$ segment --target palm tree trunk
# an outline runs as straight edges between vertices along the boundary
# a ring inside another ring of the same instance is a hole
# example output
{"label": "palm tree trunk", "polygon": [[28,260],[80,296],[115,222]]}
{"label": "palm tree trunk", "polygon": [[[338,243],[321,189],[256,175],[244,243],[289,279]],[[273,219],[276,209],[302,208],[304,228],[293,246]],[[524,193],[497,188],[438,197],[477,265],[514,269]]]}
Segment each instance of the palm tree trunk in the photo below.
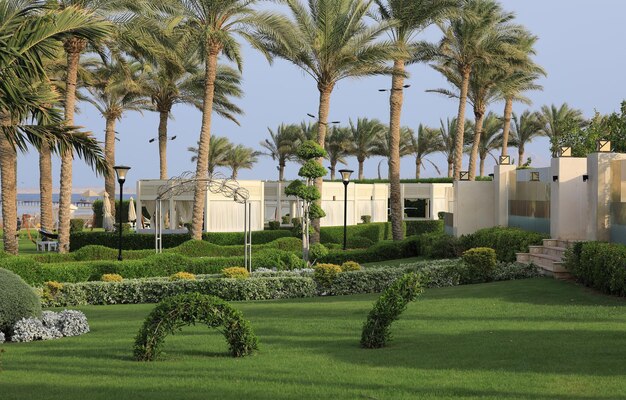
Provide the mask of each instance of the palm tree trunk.
{"label": "palm tree trunk", "polygon": [[115,178],[116,174],[112,167],[115,165],[115,129],[116,119],[113,117],[106,117],[105,140],[105,159],[107,163],[108,172],[105,176],[105,190],[108,194],[111,207],[112,216],[115,217],[115,193],[116,189],[115,185],[116,183]]}
{"label": "palm tree trunk", "polygon": [[449,178],[453,177],[454,160],[448,160],[448,176]]}
{"label": "palm tree trunk", "polygon": [[480,175],[478,176],[484,176],[484,170],[486,154],[485,156],[481,155],[480,158],[480,165],[479,163]]}
{"label": "palm tree trunk", "polygon": [[236,168],[232,168],[232,172],[231,177],[232,179],[236,180],[238,175],[238,169]]}
{"label": "palm tree trunk", "polygon": [[464,136],[465,120],[465,113],[471,70],[469,66],[462,69],[462,81],[457,118],[457,128],[455,142],[454,174],[454,180],[460,180],[460,173],[462,166]]}
{"label": "palm tree trunk", "polygon": [[280,182],[284,181],[284,172],[286,164],[284,160],[283,161],[279,161],[279,180]]}
{"label": "palm tree trunk", "polygon": [[421,167],[422,163],[422,159],[418,157],[416,157],[416,169],[415,173],[416,179],[420,179]]}
{"label": "palm tree trunk", "polygon": [[331,181],[335,181],[336,167],[337,162],[335,161],[336,162],[331,162],[330,169],[330,177]]}
{"label": "palm tree trunk", "polygon": [[358,161],[358,178],[359,180],[363,180],[364,178],[364,159],[359,158],[357,161]]}
{"label": "palm tree trunk", "polygon": [[48,143],[43,141],[39,153],[39,169],[40,175],[39,179],[40,183],[40,226],[42,230],[51,231],[53,230],[54,223],[53,219],[52,190],[52,170],[51,151]]}
{"label": "palm tree trunk", "polygon": [[474,111],[475,117],[475,127],[473,140],[472,147],[469,160],[469,180],[475,180],[476,172],[476,161],[478,157],[478,151],[483,130],[484,117],[485,113],[483,109],[478,109]]}
{"label": "palm tree trunk", "polygon": [[390,191],[390,210],[393,240],[401,240],[404,238],[403,219],[403,211],[401,195],[400,176],[400,130],[401,116],[403,101],[403,91],[405,66],[403,60],[394,60],[394,74],[392,77],[392,86],[390,96],[390,138],[389,149],[390,151],[388,163],[389,167]]}
{"label": "palm tree trunk", "polygon": [[[216,46],[212,46],[207,50],[205,73],[205,86],[204,90],[202,123],[198,148],[198,155],[196,173],[197,178],[206,178],[208,173],[208,163],[211,129],[211,120],[214,98],[215,81],[217,70],[217,60],[220,49]],[[195,184],[193,215],[192,220],[192,239],[201,241],[202,237],[203,216],[205,207],[206,193],[206,183],[199,180]]]}
{"label": "palm tree trunk", "polygon": [[165,111],[159,111],[159,121],[158,134],[159,148],[160,170],[160,180],[168,180],[167,167],[167,155],[166,151],[167,145],[167,126],[169,114],[169,110]]}
{"label": "palm tree trunk", "polygon": [[509,97],[505,99],[504,117],[503,135],[502,150],[501,155],[504,156],[508,155],[508,146],[510,127],[511,126],[512,112],[513,100]]}
{"label": "palm tree trunk", "polygon": [[525,148],[524,144],[519,144],[518,149],[518,166],[522,166],[523,165],[523,161],[522,161],[524,156]]}
{"label": "palm tree trunk", "polygon": [[[8,253],[17,255],[19,248],[17,234],[17,179],[16,170],[17,154],[15,149],[11,144],[5,134],[0,134],[0,180],[2,204],[2,220],[4,247],[4,251]],[[6,113],[0,113],[0,126],[11,126],[11,117]]]}
{"label": "palm tree trunk", "polygon": [[[319,98],[319,111],[318,113],[319,117],[318,130],[318,144],[323,148],[325,148],[325,138],[327,130],[328,119],[330,104],[330,99],[333,88],[333,84],[328,84],[326,85],[319,83],[318,87],[320,95]],[[313,231],[310,237],[310,244],[320,243],[320,219],[316,217],[312,222]],[[320,193],[322,193],[323,176],[314,180],[314,184]],[[320,165],[323,165],[324,158],[318,158],[317,161]],[[321,198],[315,202],[321,207]]]}
{"label": "palm tree trunk", "polygon": [[[59,205],[59,225],[58,229],[59,237],[58,239],[59,243],[58,250],[61,254],[69,251],[70,241],[70,227],[72,187],[72,175],[73,149],[68,149],[62,153],[61,158],[60,192]],[[87,42],[83,39],[72,37],[64,41],[64,48],[66,52],[67,62],[66,87],[65,100],[65,123],[69,126],[74,126],[74,119],[76,96],[77,76],[81,52],[83,51]]]}

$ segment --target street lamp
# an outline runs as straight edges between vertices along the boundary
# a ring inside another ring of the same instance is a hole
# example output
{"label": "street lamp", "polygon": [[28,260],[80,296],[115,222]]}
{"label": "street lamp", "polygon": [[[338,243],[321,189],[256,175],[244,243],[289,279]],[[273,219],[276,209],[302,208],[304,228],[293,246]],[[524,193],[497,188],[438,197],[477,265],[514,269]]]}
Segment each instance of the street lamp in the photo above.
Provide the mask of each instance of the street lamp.
{"label": "street lamp", "polygon": [[113,167],[116,173],[118,182],[120,186],[120,206],[118,211],[119,213],[119,224],[118,228],[119,232],[118,255],[118,261],[122,261],[122,231],[123,233],[122,224],[122,212],[123,190],[123,186],[125,182],[127,173],[130,167],[126,166],[118,166]]}
{"label": "street lamp", "polygon": [[347,244],[347,198],[348,192],[347,190],[351,174],[355,171],[347,169],[343,169],[338,171],[342,177],[342,181],[344,185],[344,231],[343,250],[346,250]]}
{"label": "street lamp", "polygon": [[410,87],[411,85],[409,84],[405,84],[407,85],[404,85],[400,88],[382,89],[378,89],[379,92],[383,92],[392,91],[396,90],[396,91],[405,89]]}
{"label": "street lamp", "polygon": [[[339,124],[342,122],[338,121],[322,122],[318,120],[318,123],[322,125],[335,124]],[[307,112],[307,116],[308,116],[315,119],[317,118],[314,114],[308,113]]]}

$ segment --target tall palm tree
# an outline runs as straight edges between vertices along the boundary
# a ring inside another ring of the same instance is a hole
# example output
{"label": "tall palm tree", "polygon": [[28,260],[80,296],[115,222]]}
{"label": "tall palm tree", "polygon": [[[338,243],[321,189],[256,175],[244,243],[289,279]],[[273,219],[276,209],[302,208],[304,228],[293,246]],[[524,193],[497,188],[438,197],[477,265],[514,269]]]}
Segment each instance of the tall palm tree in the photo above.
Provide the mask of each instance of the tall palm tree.
{"label": "tall palm tree", "polygon": [[244,169],[252,169],[254,165],[258,160],[259,153],[253,149],[240,144],[232,146],[226,154],[224,160],[224,165],[231,169],[231,178],[237,180],[239,170]]}
{"label": "tall palm tree", "polygon": [[[372,151],[372,155],[382,156],[388,159],[391,155],[391,135],[389,129],[383,129],[376,140]],[[401,158],[412,153],[412,139],[414,135],[414,131],[410,128],[403,125],[400,130],[400,137],[399,150]]]}
{"label": "tall palm tree", "polygon": [[[289,21],[285,34],[278,36],[270,32],[263,32],[258,39],[269,53],[291,62],[299,67],[316,81],[319,94],[318,123],[318,134],[317,141],[320,146],[325,147],[331,95],[338,81],[347,78],[353,78],[392,73],[393,69],[385,64],[390,58],[393,47],[388,43],[375,41],[379,35],[389,27],[389,23],[366,24],[365,20],[373,0],[310,0],[305,6],[298,0],[284,0],[293,17]],[[311,243],[319,242],[320,221],[316,218],[312,223],[314,230]],[[322,189],[322,178],[317,178],[314,183],[318,190]],[[322,164],[323,159],[318,159],[318,164]]]}
{"label": "tall palm tree", "polygon": [[112,213],[115,209],[115,199],[116,183],[114,170],[115,160],[116,124],[127,111],[140,111],[147,105],[142,92],[141,75],[142,65],[138,63],[128,63],[120,61],[110,60],[112,61],[99,63],[90,71],[92,76],[86,88],[89,94],[84,100],[93,105],[105,120],[105,158],[109,167],[108,172],[105,176],[105,189],[110,199]]}
{"label": "tall palm tree", "polygon": [[266,152],[261,152],[260,155],[265,155],[271,157],[273,160],[278,161],[279,181],[284,181],[284,172],[287,161],[295,160],[297,147],[302,133],[300,126],[293,124],[282,124],[276,129],[276,133],[268,127],[270,138],[260,142],[260,145],[268,151]]}
{"label": "tall palm tree", "polygon": [[340,163],[346,165],[345,157],[349,155],[351,132],[350,128],[342,127],[333,127],[330,131],[326,140],[325,147],[330,165],[331,180],[335,180],[336,168],[337,164]]}
{"label": "tall palm tree", "polygon": [[[441,151],[447,159],[448,169],[447,175],[449,178],[453,177],[453,169],[455,160],[456,148],[456,138],[457,126],[456,128],[457,120],[455,116],[452,119],[448,118],[445,123],[441,118],[439,131],[442,141],[442,147]],[[464,132],[469,134],[473,134],[473,125],[470,120],[466,120]],[[466,146],[469,142],[469,141],[466,135],[464,146]]]}
{"label": "tall palm tree", "polygon": [[559,137],[578,126],[582,125],[585,121],[581,110],[571,108],[567,103],[563,103],[559,108],[554,104],[550,106],[544,105],[538,114],[538,120],[541,126],[541,131],[542,135],[547,136],[550,140],[552,157],[556,157],[558,153]]}
{"label": "tall palm tree", "polygon": [[[517,27],[508,24],[515,15],[503,11],[501,6],[496,0],[468,0],[464,2],[461,14],[440,26],[444,35],[441,41],[436,45],[422,43],[418,50],[416,57],[420,59],[433,60],[442,68],[455,71],[459,78],[459,106],[457,120],[464,121],[472,71],[478,63],[488,64],[496,61],[494,56],[500,57],[512,50],[506,45],[512,41]],[[464,141],[464,124],[457,124],[455,151],[454,179],[459,180],[462,163]]]}
{"label": "tall palm tree", "polygon": [[[215,99],[215,85],[218,68],[218,57],[222,55],[236,63],[240,72],[242,68],[242,60],[239,43],[236,39],[237,35],[249,41],[252,46],[265,53],[265,49],[259,41],[251,35],[251,30],[262,30],[270,35],[280,31],[281,19],[277,14],[258,10],[253,7],[258,0],[176,0],[179,7],[177,18],[181,22],[176,28],[180,35],[181,46],[193,49],[200,59],[204,61],[204,88],[202,98],[202,120],[197,151],[196,176],[202,178],[207,176],[210,146],[212,113]],[[193,239],[200,240],[202,236],[203,213],[206,194],[205,185],[199,178],[195,188],[191,231]]]}
{"label": "tall palm tree", "polygon": [[[226,166],[226,157],[233,145],[227,137],[211,136],[210,142],[209,155],[207,165],[207,174],[210,176],[214,174],[217,167]],[[188,147],[188,150],[194,154],[191,158],[191,162],[197,163],[198,157],[198,147]]]}
{"label": "tall palm tree", "polygon": [[542,86],[535,82],[542,76],[546,76],[545,70],[534,62],[531,57],[536,54],[534,46],[538,38],[526,30],[522,28],[517,34],[512,45],[519,52],[519,56],[516,62],[512,62],[504,65],[503,77],[498,86],[505,101],[503,120],[503,142],[501,155],[504,156],[508,155],[508,151],[509,133],[511,125],[511,119],[513,111],[513,102],[517,101],[526,104],[531,104],[531,100],[523,95],[525,92],[533,90],[543,90]]}
{"label": "tall palm tree", "polygon": [[[87,134],[62,124],[59,112],[52,106],[59,101],[58,94],[53,88],[47,75],[46,64],[59,50],[58,43],[65,35],[72,34],[81,37],[100,34],[98,30],[94,31],[88,23],[92,16],[75,9],[67,9],[52,13],[44,4],[15,0],[0,2],[0,49],[0,70],[4,72],[0,84],[0,183],[2,191],[2,208],[5,251],[14,254],[18,253],[17,228],[17,150],[26,151],[29,143],[39,150],[46,143],[53,152],[62,152],[72,148],[99,172],[105,171],[105,164],[98,143]],[[34,125],[25,124],[27,120],[35,121]]]}
{"label": "tall palm tree", "polygon": [[533,112],[526,110],[518,117],[514,112],[512,117],[511,144],[518,147],[518,165],[521,166],[524,162],[525,146],[534,138],[543,135],[542,125],[540,121],[538,113]]}
{"label": "tall palm tree", "polygon": [[350,137],[350,147],[347,149],[349,154],[356,157],[358,164],[358,180],[364,179],[364,161],[373,155],[376,155],[377,146],[379,146],[380,137],[384,136],[387,127],[376,119],[358,118],[356,124],[351,120],[349,121]]}
{"label": "tall palm tree", "polygon": [[406,63],[411,61],[417,45],[415,39],[418,34],[431,25],[459,6],[459,2],[455,0],[376,0],[377,19],[390,22],[389,32],[396,50],[393,57],[394,69],[390,91],[390,119],[389,128],[391,132],[390,137],[389,175],[390,183],[390,211],[393,240],[403,240],[404,230],[402,225],[403,207],[400,190],[400,140],[401,118]]}
{"label": "tall palm tree", "polygon": [[430,154],[442,151],[444,150],[444,145],[442,136],[440,131],[420,124],[418,128],[417,136],[415,135],[411,135],[411,143],[410,150],[413,155],[415,155],[415,167],[416,165],[415,175],[416,179],[420,179],[421,168],[424,162],[424,161],[428,161],[440,175],[440,171],[436,164],[425,158]]}
{"label": "tall palm tree", "polygon": [[502,119],[492,112],[489,112],[485,118],[481,135],[478,147],[478,152],[480,160],[479,167],[479,176],[484,176],[484,167],[487,156],[491,156],[497,162],[498,161],[492,152],[497,149],[501,148],[503,145]]}

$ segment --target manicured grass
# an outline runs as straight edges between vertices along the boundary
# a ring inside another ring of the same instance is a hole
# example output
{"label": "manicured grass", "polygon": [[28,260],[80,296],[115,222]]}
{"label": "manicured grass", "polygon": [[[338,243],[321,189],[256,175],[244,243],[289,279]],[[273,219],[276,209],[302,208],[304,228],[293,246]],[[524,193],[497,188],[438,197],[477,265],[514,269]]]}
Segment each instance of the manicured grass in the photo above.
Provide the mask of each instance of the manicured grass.
{"label": "manicured grass", "polygon": [[413,263],[426,260],[426,258],[422,257],[413,257],[409,258],[381,261],[361,264],[364,266],[380,266],[399,267],[400,265]]}
{"label": "manicured grass", "polygon": [[140,363],[131,360],[133,339],[152,305],[82,307],[90,319],[92,332],[81,337],[27,344],[6,344],[0,383],[1,399],[207,399],[211,398],[288,399],[312,398],[377,399],[399,398],[412,399],[626,399],[626,302],[596,294],[572,283],[541,279],[534,279],[429,290],[409,307],[392,329],[394,336],[389,347],[377,350],[359,349],[360,329],[376,296],[369,295],[278,301],[233,303],[251,322],[260,340],[261,352],[251,357],[236,360],[227,356],[225,342],[218,332],[201,327],[190,327],[166,340],[164,361]]}

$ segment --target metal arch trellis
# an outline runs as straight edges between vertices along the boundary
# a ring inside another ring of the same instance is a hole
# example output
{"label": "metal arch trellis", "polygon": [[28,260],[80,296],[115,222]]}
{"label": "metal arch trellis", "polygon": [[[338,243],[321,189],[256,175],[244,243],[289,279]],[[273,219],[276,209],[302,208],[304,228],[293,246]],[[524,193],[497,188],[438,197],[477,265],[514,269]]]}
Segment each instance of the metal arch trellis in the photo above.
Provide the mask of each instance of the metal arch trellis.
{"label": "metal arch trellis", "polygon": [[165,184],[160,186],[157,190],[156,203],[156,209],[154,218],[155,232],[155,249],[157,253],[162,253],[162,236],[163,232],[162,209],[162,201],[187,193],[193,193],[198,182],[205,184],[204,189],[215,194],[221,194],[226,197],[231,198],[236,202],[244,205],[244,263],[246,268],[251,271],[252,240],[251,231],[251,204],[248,202],[249,198],[249,191],[243,187],[234,179],[226,177],[219,172],[205,177],[198,177],[195,172],[187,171],[180,175],[169,179]]}

